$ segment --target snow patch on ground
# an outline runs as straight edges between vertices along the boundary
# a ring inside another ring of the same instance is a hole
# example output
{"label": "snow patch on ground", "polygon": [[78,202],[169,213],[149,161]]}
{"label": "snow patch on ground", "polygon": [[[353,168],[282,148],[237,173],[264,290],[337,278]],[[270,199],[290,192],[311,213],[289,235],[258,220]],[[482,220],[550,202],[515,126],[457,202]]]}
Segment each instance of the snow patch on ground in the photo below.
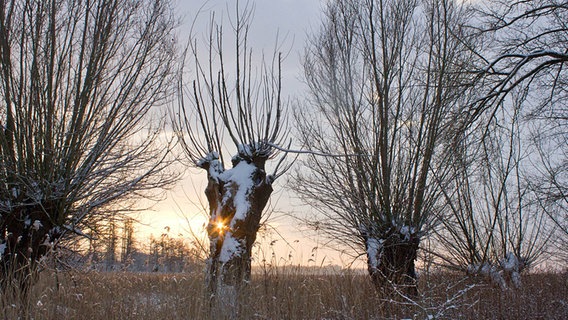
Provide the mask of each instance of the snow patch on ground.
{"label": "snow patch on ground", "polygon": [[217,311],[217,315],[224,319],[226,318],[231,319],[236,319],[234,311],[237,309],[237,290],[235,286],[223,284],[221,280],[218,284],[216,293],[218,296],[216,300],[217,305],[215,306]]}

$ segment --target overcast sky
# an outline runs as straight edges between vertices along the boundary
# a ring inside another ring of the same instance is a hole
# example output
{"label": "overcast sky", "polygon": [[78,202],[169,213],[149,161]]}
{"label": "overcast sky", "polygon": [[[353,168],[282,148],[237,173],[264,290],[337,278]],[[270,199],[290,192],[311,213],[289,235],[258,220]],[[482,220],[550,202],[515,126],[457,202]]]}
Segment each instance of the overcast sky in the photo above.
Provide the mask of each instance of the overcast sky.
{"label": "overcast sky", "polygon": [[[301,70],[299,58],[303,50],[307,33],[318,28],[322,3],[326,0],[250,0],[248,5],[254,8],[254,16],[250,26],[249,43],[256,57],[260,57],[263,52],[269,56],[273,53],[277,38],[280,39],[281,49],[289,53],[282,65],[283,87],[283,93],[287,96],[297,95],[303,88],[299,80]],[[234,17],[236,12],[236,0],[178,0],[179,12],[184,18],[182,27],[180,29],[180,42],[186,42],[192,26],[194,36],[201,37],[207,32],[211,13],[215,12],[217,19],[221,18],[226,31],[230,24],[229,16]],[[242,9],[248,1],[239,1]]]}

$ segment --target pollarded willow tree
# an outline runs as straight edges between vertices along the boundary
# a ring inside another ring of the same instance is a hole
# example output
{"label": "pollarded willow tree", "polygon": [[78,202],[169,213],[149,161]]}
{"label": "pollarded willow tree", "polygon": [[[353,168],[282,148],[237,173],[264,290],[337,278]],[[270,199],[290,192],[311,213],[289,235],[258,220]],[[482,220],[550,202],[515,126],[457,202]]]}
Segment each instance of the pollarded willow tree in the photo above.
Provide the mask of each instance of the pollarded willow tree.
{"label": "pollarded willow tree", "polygon": [[3,291],[10,283],[25,291],[29,286],[40,261],[62,238],[82,233],[80,229],[128,207],[128,200],[150,193],[171,183],[174,177],[166,170],[168,146],[160,138],[163,121],[152,117],[151,108],[164,105],[175,88],[175,72],[176,48],[173,29],[177,24],[170,1],[120,0],[65,1],[0,1],[0,275]]}
{"label": "pollarded willow tree", "polygon": [[530,122],[523,120],[522,105],[527,98],[528,91],[515,90],[506,101],[495,113],[482,115],[478,121],[484,125],[472,127],[460,142],[454,153],[455,158],[453,179],[445,187],[443,191],[444,199],[442,228],[436,230],[437,240],[444,247],[438,253],[444,264],[452,269],[466,272],[471,275],[481,275],[488,278],[495,284],[505,289],[511,285],[515,287],[521,286],[521,274],[542,257],[546,253],[553,231],[547,218],[546,212],[539,206],[538,195],[531,189],[530,179],[534,157],[537,153],[530,137]]}
{"label": "pollarded willow tree", "polygon": [[523,144],[531,147],[535,154],[531,156],[532,173],[526,176],[526,182],[530,187],[534,201],[557,227],[560,245],[556,253],[560,260],[567,261],[568,225],[568,129],[568,114],[566,106],[568,99],[568,79],[566,69],[568,61],[568,29],[566,23],[568,16],[568,6],[566,1],[549,0],[507,1],[495,0],[480,3],[481,23],[480,29],[491,41],[489,47],[493,51],[483,52],[487,57],[487,65],[483,75],[479,101],[472,113],[474,117],[486,114],[497,114],[501,108],[509,106],[508,100],[513,92],[527,91],[526,98],[520,107],[521,122],[530,123],[528,130],[532,141],[525,140]]}
{"label": "pollarded willow tree", "polygon": [[307,149],[344,157],[309,157],[298,172],[294,189],[322,215],[308,219],[314,226],[324,230],[341,245],[348,244],[366,254],[369,272],[374,283],[379,289],[402,285],[409,286],[410,292],[416,292],[415,262],[421,239],[436,219],[441,187],[432,179],[445,180],[450,176],[453,149],[462,123],[462,103],[471,77],[468,73],[475,58],[467,46],[468,39],[463,24],[466,8],[449,0],[413,1],[337,0],[329,3],[320,32],[310,40],[306,53],[304,67],[312,110],[299,112],[297,120],[302,141]]}
{"label": "pollarded willow tree", "polygon": [[[250,7],[240,12],[237,4],[235,24],[231,26],[234,31],[234,54],[228,62],[223,47],[224,40],[222,27],[212,19],[212,25],[206,46],[206,54],[200,55],[198,42],[190,43],[188,55],[194,62],[194,77],[189,86],[179,86],[183,91],[178,110],[173,116],[173,123],[181,145],[191,165],[206,170],[208,182],[205,192],[209,207],[209,222],[206,229],[210,244],[206,275],[207,288],[212,299],[214,309],[226,312],[235,306],[240,289],[251,277],[251,252],[263,214],[273,190],[273,182],[287,170],[288,166],[283,164],[285,154],[277,161],[272,174],[267,173],[267,162],[278,157],[279,153],[275,147],[282,145],[287,135],[284,107],[281,95],[280,55],[275,55],[271,64],[255,61],[251,49],[247,43],[251,13]],[[224,144],[223,138],[230,141],[231,148]],[[233,153],[229,159],[227,153]]]}

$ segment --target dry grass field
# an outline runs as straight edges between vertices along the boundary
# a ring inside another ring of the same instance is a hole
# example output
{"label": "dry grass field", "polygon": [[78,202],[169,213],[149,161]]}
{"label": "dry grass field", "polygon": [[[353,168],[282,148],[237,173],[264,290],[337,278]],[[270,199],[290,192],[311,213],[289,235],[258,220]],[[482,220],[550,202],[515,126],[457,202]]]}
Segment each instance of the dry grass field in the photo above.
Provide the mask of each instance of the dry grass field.
{"label": "dry grass field", "polygon": [[[234,318],[241,319],[568,319],[568,273],[543,273],[525,275],[522,289],[503,291],[490,285],[454,275],[442,274],[422,276],[419,284],[420,296],[409,300],[400,295],[385,297],[378,294],[364,274],[353,272],[335,274],[307,275],[297,272],[272,272],[264,274],[255,274],[243,300],[243,306]],[[153,274],[81,272],[74,271],[56,274],[45,272],[32,291],[28,308],[30,319],[153,319],[209,319],[208,303],[203,294],[202,274]],[[3,296],[1,308],[3,319],[18,319],[18,305]]]}

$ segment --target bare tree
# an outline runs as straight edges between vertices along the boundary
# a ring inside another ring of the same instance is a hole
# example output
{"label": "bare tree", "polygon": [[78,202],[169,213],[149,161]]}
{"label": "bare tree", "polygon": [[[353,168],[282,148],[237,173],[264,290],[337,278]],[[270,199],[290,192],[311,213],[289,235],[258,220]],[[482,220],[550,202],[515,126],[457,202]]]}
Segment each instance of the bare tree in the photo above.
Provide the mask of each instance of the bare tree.
{"label": "bare tree", "polygon": [[166,226],[163,233],[158,238],[150,237],[150,251],[148,264],[153,272],[184,272],[191,271],[199,266],[202,267],[199,262],[199,249],[194,247],[192,243],[181,234],[176,237],[170,233],[170,227]]}
{"label": "bare tree", "polygon": [[128,269],[132,262],[133,256],[136,252],[136,240],[134,234],[134,218],[126,218],[123,223],[121,238],[121,256],[120,260],[121,264],[121,269],[124,270]]}
{"label": "bare tree", "polygon": [[461,117],[461,100],[471,78],[468,71],[474,58],[466,43],[467,39],[463,24],[465,8],[452,1],[389,1],[353,0],[349,1],[333,1],[328,4],[321,32],[312,38],[307,50],[304,66],[312,110],[300,111],[297,120],[302,141],[308,149],[344,157],[325,157],[309,156],[295,181],[295,190],[322,215],[308,219],[314,227],[326,230],[330,238],[353,247],[367,256],[369,272],[377,288],[387,288],[391,285],[409,285],[411,292],[416,292],[416,276],[414,263],[421,240],[436,217],[437,205],[443,187],[433,183],[432,174],[443,181],[449,176],[451,156]]}
{"label": "bare tree", "polygon": [[551,119],[564,120],[568,118],[563,103],[567,97],[567,92],[565,86],[567,80],[564,66],[568,61],[568,53],[567,49],[568,31],[566,24],[568,17],[568,7],[564,1],[552,0],[504,1],[495,0],[481,3],[479,30],[486,35],[486,39],[491,42],[481,54],[486,57],[487,65],[483,74],[483,78],[485,90],[481,90],[479,103],[475,105],[474,114],[479,115],[485,112],[488,108],[493,109],[499,106],[511,91],[520,86],[533,86],[541,91],[539,104],[535,104],[534,112]]}
{"label": "bare tree", "polygon": [[540,197],[532,189],[529,179],[532,168],[530,155],[534,153],[534,147],[526,140],[531,140],[526,121],[522,120],[521,107],[526,97],[526,90],[510,94],[512,99],[495,114],[482,116],[487,125],[478,127],[470,132],[460,142],[460,148],[455,149],[454,180],[445,187],[443,192],[446,203],[443,210],[444,216],[441,220],[444,227],[438,233],[437,239],[444,249],[438,252],[446,265],[473,275],[484,275],[504,290],[510,284],[516,287],[521,286],[521,273],[540,259],[546,251],[552,232],[545,212],[536,200]]}
{"label": "bare tree", "polygon": [[110,214],[130,209],[132,198],[154,194],[172,182],[174,177],[166,169],[168,163],[165,159],[169,146],[160,137],[164,123],[152,116],[152,108],[164,105],[175,88],[174,64],[176,60],[176,48],[173,30],[177,23],[170,1],[108,0],[76,1],[51,1],[19,0],[0,2],[0,158],[0,265],[2,284],[6,285],[9,278],[14,277],[22,288],[26,288],[39,260],[65,236],[80,234],[83,226],[105,218]]}
{"label": "bare tree", "polygon": [[[514,91],[525,90],[527,95],[521,111],[521,120],[531,124],[525,127],[532,137],[532,141],[523,142],[535,151],[531,159],[533,166],[531,174],[527,176],[535,201],[556,225],[560,242],[567,242],[567,227],[565,218],[567,214],[568,176],[568,133],[567,126],[568,114],[565,106],[568,99],[566,64],[568,60],[568,7],[565,1],[550,0],[528,1],[491,1],[480,5],[481,20],[480,30],[488,41],[493,39],[482,54],[486,56],[487,65],[480,78],[478,103],[474,104],[470,113],[474,119],[485,115],[496,115],[499,109],[510,105],[507,100]],[[560,253],[566,254],[566,247],[560,246]],[[485,123],[493,119],[484,116]]]}
{"label": "bare tree", "polygon": [[118,224],[119,222],[116,216],[110,216],[106,225],[105,245],[106,245],[105,252],[105,271],[112,271],[116,269],[118,242],[119,238],[118,231]]}
{"label": "bare tree", "polygon": [[[238,291],[251,277],[251,252],[263,214],[273,190],[273,182],[286,171],[287,165],[282,166],[285,154],[277,162],[271,175],[267,173],[266,162],[279,156],[275,146],[281,145],[287,135],[284,107],[281,95],[280,55],[274,55],[271,64],[261,63],[255,68],[252,52],[247,43],[251,13],[250,7],[240,11],[237,3],[237,13],[232,29],[234,33],[234,50],[228,63],[223,46],[224,38],[222,26],[216,23],[213,17],[206,45],[206,54],[200,55],[197,42],[190,43],[187,54],[193,61],[195,75],[189,86],[180,86],[180,90],[185,90],[173,120],[180,142],[191,165],[207,171],[208,184],[205,191],[209,207],[209,222],[206,228],[210,243],[206,279],[208,291],[215,303],[224,305],[212,309],[227,312],[236,306]],[[234,153],[230,161],[233,168],[227,169],[227,153]],[[234,149],[228,148],[223,139],[229,140]]]}

